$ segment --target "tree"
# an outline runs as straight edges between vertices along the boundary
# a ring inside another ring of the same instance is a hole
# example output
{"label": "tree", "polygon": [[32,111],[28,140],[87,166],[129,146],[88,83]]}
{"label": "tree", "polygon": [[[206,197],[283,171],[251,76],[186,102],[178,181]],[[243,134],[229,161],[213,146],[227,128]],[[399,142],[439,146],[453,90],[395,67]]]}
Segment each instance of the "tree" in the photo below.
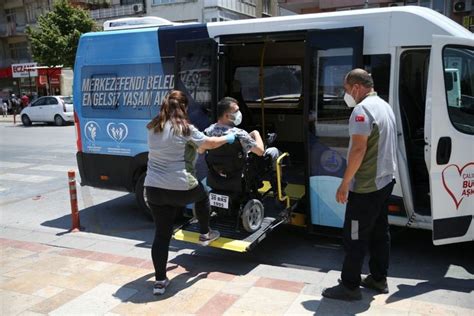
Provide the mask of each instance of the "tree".
{"label": "tree", "polygon": [[42,65],[50,67],[60,65],[73,68],[79,39],[81,34],[95,30],[95,24],[86,11],[82,9],[70,5],[68,0],[56,0],[54,4],[53,10],[39,17],[37,30],[29,26],[26,31],[30,41],[32,53],[34,60]]}

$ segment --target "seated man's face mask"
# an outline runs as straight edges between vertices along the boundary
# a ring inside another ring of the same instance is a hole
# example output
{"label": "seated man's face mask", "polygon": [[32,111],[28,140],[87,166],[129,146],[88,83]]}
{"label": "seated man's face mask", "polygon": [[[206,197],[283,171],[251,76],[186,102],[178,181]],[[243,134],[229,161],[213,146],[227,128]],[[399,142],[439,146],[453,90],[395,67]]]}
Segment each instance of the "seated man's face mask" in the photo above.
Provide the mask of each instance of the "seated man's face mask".
{"label": "seated man's face mask", "polygon": [[232,123],[236,126],[240,125],[240,124],[242,121],[242,115],[240,111],[236,111],[238,112],[232,113],[230,114]]}

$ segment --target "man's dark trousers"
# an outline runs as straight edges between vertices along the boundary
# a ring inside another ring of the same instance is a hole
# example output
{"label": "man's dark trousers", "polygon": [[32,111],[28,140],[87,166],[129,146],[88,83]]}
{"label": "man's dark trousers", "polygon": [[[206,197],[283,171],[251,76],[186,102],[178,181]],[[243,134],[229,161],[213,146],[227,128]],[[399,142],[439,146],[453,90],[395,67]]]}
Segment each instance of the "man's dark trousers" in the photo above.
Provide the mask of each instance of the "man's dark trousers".
{"label": "man's dark trousers", "polygon": [[386,278],[389,264],[390,248],[390,233],[388,221],[388,201],[395,183],[395,179],[393,181],[381,189],[377,191],[369,193],[359,193],[349,192],[348,201],[346,209],[343,232],[344,246],[346,254],[343,265],[341,277],[343,284],[350,289],[354,289],[360,286],[361,279],[360,275],[366,252],[369,250],[370,256],[369,264],[370,272],[375,280],[379,281]]}

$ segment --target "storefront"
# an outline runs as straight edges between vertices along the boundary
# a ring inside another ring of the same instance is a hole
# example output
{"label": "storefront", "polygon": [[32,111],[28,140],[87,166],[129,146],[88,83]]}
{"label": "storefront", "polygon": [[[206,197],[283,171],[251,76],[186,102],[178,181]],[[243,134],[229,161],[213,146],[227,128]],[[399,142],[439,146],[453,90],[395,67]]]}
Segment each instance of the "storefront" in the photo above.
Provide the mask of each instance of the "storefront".
{"label": "storefront", "polygon": [[48,95],[58,95],[61,93],[60,86],[61,67],[53,67],[53,68],[37,66],[37,63],[25,63],[21,64],[13,64],[9,67],[3,68],[0,69],[0,97],[8,97],[11,92],[20,96],[24,93],[28,95],[35,95],[39,96]]}

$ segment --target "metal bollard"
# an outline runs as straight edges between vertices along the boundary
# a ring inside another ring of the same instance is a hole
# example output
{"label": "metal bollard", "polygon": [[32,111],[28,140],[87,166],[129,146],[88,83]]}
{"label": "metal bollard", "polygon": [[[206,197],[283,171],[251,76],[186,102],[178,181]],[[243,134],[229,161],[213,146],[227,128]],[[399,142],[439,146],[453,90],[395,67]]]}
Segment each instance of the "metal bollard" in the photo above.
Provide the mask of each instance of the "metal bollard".
{"label": "metal bollard", "polygon": [[70,170],[72,171],[68,171],[69,185],[70,198],[71,208],[72,226],[70,231],[73,232],[78,232],[81,230],[80,227],[80,222],[78,206],[76,185],[75,172],[75,171]]}

